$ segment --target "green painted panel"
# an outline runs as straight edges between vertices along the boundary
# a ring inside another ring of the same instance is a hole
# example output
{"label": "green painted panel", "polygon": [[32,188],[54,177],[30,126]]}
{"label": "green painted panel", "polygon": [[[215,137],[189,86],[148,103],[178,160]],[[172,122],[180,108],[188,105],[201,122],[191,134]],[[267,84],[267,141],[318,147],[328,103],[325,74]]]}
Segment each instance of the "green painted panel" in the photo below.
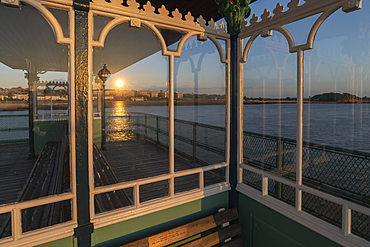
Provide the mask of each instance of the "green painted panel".
{"label": "green painted panel", "polygon": [[314,247],[320,246],[331,247],[336,247],[341,246],[334,242],[296,222],[244,195],[240,194],[239,197],[239,206],[240,222],[242,223],[242,227],[244,240],[244,246],[253,247],[278,246]]}
{"label": "green painted panel", "polygon": [[61,239],[54,241],[49,242],[41,245],[38,246],[40,247],[72,247],[77,246],[77,243],[73,243],[75,242],[75,238],[71,236],[72,237],[69,237]]}
{"label": "green painted panel", "polygon": [[62,137],[65,132],[67,124],[67,120],[53,120],[47,121],[49,120],[43,121],[35,121],[34,124],[34,132],[35,150],[35,154],[38,155],[41,151],[45,143],[49,142],[50,141],[59,141],[63,138]]}
{"label": "green painted panel", "polygon": [[101,143],[102,139],[101,132],[101,118],[94,118],[93,122],[94,138],[94,144],[96,144],[100,149],[101,147]]}
{"label": "green painted panel", "polygon": [[163,210],[147,215],[139,217],[98,229],[95,229],[92,238],[93,244],[96,246],[115,246],[155,234],[180,225],[190,222],[216,212],[220,208],[226,208],[228,203],[228,192],[224,192],[219,194],[195,201],[184,204],[171,208]]}

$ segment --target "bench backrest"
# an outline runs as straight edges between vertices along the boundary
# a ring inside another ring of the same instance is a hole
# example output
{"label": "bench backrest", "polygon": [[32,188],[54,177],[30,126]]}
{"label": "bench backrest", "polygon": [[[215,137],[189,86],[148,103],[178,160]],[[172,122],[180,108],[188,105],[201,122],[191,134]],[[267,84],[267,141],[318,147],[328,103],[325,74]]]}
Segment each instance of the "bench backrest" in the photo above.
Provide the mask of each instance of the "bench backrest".
{"label": "bench backrest", "polygon": [[226,246],[230,247],[235,246],[242,246],[241,231],[240,225],[237,221],[238,217],[237,209],[232,209],[224,210],[215,214],[189,223],[166,231],[161,233],[157,234],[123,245],[122,247],[160,247],[175,244],[175,246],[181,246],[194,247],[199,246],[204,247],[222,244],[222,246]]}

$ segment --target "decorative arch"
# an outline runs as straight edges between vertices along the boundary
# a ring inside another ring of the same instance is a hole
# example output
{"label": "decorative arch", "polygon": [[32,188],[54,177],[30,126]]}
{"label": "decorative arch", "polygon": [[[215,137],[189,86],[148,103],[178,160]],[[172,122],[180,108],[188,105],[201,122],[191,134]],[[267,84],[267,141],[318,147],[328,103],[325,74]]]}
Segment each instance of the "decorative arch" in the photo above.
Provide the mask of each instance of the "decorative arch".
{"label": "decorative arch", "polygon": [[142,21],[128,17],[122,17],[124,16],[116,18],[115,18],[108,23],[102,30],[99,36],[98,41],[92,41],[92,46],[100,48],[104,48],[105,41],[108,34],[111,30],[117,26],[126,22],[130,22],[130,26],[133,26],[139,28],[141,27],[141,24],[145,26],[151,31],[155,34],[154,35],[158,41],[162,51],[163,56],[167,52],[167,48],[165,42],[165,41],[162,35],[156,27],[156,26],[146,21]]}
{"label": "decorative arch", "polygon": [[20,0],[24,3],[34,8],[39,11],[39,12],[49,24],[52,29],[57,43],[60,44],[70,44],[71,42],[71,38],[68,38],[64,37],[63,30],[59,22],[49,10],[39,2],[34,0]]}
{"label": "decorative arch", "polygon": [[312,49],[316,35],[319,29],[326,19],[332,14],[339,9],[339,7],[335,7],[321,14],[320,16],[315,22],[310,31],[308,35],[306,44],[308,49]]}
{"label": "decorative arch", "polygon": [[271,29],[270,29],[267,35],[262,36],[262,34],[258,33],[253,34],[249,39],[246,45],[242,54],[242,58],[241,63],[246,63],[250,48],[253,43],[258,36],[261,35],[261,37],[268,37],[272,35],[272,32],[270,31],[276,31],[282,34],[286,39],[288,43],[289,48],[289,52],[293,53],[295,48],[296,48],[294,39],[290,32],[285,28],[283,27],[275,27]]}
{"label": "decorative arch", "polygon": [[[108,23],[102,30],[99,35],[98,41],[92,41],[92,44],[94,47],[103,48],[107,36],[110,31],[117,26],[121,24],[126,22],[130,22],[130,26],[139,28],[143,25],[153,32],[158,41],[162,51],[162,56],[170,56],[172,55],[176,57],[180,57],[182,49],[185,43],[189,39],[194,36],[204,37],[207,39],[208,37],[216,47],[218,51],[220,58],[221,63],[226,63],[227,61],[226,57],[222,48],[220,44],[217,40],[213,35],[205,35],[202,33],[195,31],[190,31],[185,34],[181,39],[176,49],[176,51],[172,51],[168,50],[163,36],[155,25],[149,22],[144,20],[140,20],[128,17],[122,17],[124,16],[115,18]],[[203,38],[198,38],[199,40],[203,40]],[[29,0],[27,1],[33,1]]]}

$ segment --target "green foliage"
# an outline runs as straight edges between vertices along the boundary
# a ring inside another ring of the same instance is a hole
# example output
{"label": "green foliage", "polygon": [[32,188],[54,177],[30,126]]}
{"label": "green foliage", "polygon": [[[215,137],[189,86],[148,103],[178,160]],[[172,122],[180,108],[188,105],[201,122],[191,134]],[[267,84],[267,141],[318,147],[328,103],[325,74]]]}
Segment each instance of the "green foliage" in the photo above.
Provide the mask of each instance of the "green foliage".
{"label": "green foliage", "polygon": [[237,35],[240,33],[242,21],[250,15],[251,11],[251,10],[249,6],[249,0],[235,0],[232,2],[229,0],[220,0],[216,1],[219,6],[219,12],[225,19],[227,23],[227,25],[228,33],[232,35]]}

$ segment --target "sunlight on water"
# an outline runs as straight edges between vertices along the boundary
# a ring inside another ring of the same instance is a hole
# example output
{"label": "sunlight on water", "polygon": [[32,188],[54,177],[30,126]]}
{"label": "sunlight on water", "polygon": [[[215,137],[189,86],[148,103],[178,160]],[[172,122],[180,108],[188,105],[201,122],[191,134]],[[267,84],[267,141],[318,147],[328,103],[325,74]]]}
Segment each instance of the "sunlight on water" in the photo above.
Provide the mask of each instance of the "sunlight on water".
{"label": "sunlight on water", "polygon": [[109,130],[106,141],[108,142],[127,141],[131,140],[135,138],[133,120],[129,114],[126,110],[125,103],[122,101],[114,101],[112,107],[112,113],[106,116],[106,125],[107,125],[106,129]]}

